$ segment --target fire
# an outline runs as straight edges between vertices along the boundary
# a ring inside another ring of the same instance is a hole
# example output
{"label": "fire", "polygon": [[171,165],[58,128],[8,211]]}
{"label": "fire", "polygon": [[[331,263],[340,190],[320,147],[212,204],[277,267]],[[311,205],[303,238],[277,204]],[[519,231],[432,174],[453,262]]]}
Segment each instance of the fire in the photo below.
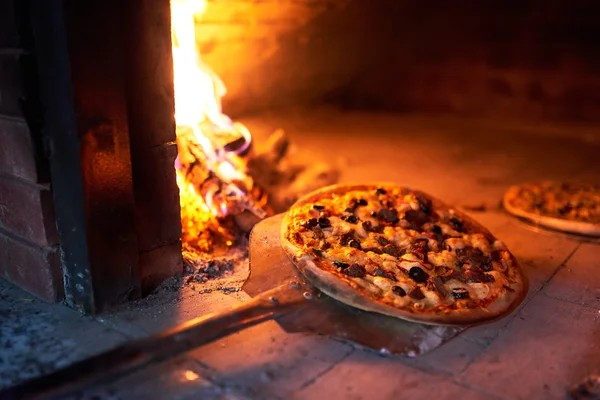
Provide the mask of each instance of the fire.
{"label": "fire", "polygon": [[[247,173],[245,160],[240,156],[248,150],[251,143],[251,135],[244,125],[233,121],[222,112],[221,99],[226,93],[225,85],[213,71],[202,61],[196,45],[195,26],[195,17],[203,13],[206,7],[205,0],[171,0],[172,45],[174,68],[175,114],[179,153],[176,163],[177,182],[179,186],[184,243],[201,251],[209,251],[214,235],[219,236],[228,246],[233,244],[234,237],[223,218],[244,211],[249,211],[259,218],[266,217],[265,207],[266,197],[260,193]],[[238,144],[231,148],[232,141]]]}

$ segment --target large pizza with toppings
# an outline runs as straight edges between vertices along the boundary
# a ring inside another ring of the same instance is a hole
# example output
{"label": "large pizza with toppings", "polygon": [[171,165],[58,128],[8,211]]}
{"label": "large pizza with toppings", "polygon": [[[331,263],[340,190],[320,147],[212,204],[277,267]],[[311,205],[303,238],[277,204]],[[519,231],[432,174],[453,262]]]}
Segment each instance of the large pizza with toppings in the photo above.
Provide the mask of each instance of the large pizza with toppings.
{"label": "large pizza with toppings", "polygon": [[510,312],[521,302],[527,291],[526,280],[517,262],[509,250],[486,229],[471,218],[420,191],[389,184],[379,185],[334,185],[309,194],[293,205],[282,221],[282,245],[290,258],[313,285],[335,299],[358,308],[421,323],[453,325],[473,324],[497,318]]}
{"label": "large pizza with toppings", "polygon": [[503,203],[506,210],[512,214],[543,226],[563,231],[595,236],[600,236],[600,186],[588,184],[546,181],[548,182],[531,183],[512,186],[504,195]]}

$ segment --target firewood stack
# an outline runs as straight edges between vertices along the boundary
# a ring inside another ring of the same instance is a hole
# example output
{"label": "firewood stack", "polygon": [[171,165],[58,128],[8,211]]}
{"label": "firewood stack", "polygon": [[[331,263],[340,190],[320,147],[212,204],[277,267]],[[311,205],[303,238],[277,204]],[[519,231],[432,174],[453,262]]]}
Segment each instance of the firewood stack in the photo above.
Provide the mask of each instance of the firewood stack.
{"label": "firewood stack", "polygon": [[[243,155],[237,155],[232,152],[227,154],[227,160],[248,179],[231,180],[216,171],[209,170],[207,158],[202,147],[195,137],[192,130],[178,127],[177,140],[179,155],[176,167],[184,174],[186,181],[194,185],[196,193],[200,194],[212,210],[217,202],[220,206],[215,211],[216,217],[223,222],[223,226],[231,225],[226,222],[233,219],[238,229],[247,234],[257,222],[271,215],[285,211],[301,196],[320,187],[335,183],[339,176],[339,171],[331,166],[321,163],[306,165],[296,162],[290,154],[290,140],[282,130],[275,131],[264,144],[253,147]],[[222,152],[229,148],[225,145]]]}

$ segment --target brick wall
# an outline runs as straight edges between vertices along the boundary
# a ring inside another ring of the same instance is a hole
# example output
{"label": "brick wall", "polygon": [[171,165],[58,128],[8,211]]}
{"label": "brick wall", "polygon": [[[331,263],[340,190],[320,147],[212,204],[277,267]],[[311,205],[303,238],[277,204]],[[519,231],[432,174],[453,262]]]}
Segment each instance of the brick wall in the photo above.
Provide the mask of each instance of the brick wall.
{"label": "brick wall", "polygon": [[48,169],[44,160],[41,140],[35,131],[39,125],[39,112],[35,90],[34,79],[27,79],[34,65],[26,32],[19,22],[23,19],[18,0],[0,0],[0,276],[16,284],[47,301],[57,301],[63,297],[63,289],[57,233],[55,223],[53,205],[48,176]]}
{"label": "brick wall", "polygon": [[206,13],[197,22],[197,39],[204,59],[222,78],[229,90],[224,102],[225,111],[234,115],[268,108],[299,104],[314,104],[323,99],[352,108],[367,108],[406,112],[453,113],[457,115],[588,121],[600,121],[600,26],[597,22],[600,5],[592,1],[562,2],[537,0],[492,2],[443,2],[434,4],[412,0],[339,0],[209,0]]}
{"label": "brick wall", "polygon": [[251,0],[214,1],[208,0],[206,12],[197,20],[197,42],[204,61],[222,78],[229,91],[223,102],[226,114],[236,115],[268,108],[308,103],[353,80],[370,66],[372,58],[384,51],[381,47],[378,12],[382,11],[376,2],[364,0],[274,0],[255,1]]}
{"label": "brick wall", "polygon": [[421,111],[450,113],[468,116],[482,116],[540,120],[587,121],[600,121],[600,24],[596,23],[600,11],[600,3],[589,1],[565,2],[528,1],[461,3],[444,3],[435,8],[428,8],[424,3],[400,2],[390,14],[396,15],[403,37],[412,39],[399,41],[384,63],[376,66],[370,74],[366,74],[345,94],[346,104],[358,106],[368,102],[372,107],[405,112]]}

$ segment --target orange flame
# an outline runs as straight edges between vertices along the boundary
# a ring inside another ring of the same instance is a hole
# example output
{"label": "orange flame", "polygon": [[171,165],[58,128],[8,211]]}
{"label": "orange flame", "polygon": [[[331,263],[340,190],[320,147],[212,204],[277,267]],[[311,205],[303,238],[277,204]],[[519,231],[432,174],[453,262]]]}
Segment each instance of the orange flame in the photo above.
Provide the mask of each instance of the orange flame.
{"label": "orange flame", "polygon": [[[203,251],[209,250],[211,242],[210,232],[217,232],[223,236],[227,245],[232,245],[232,238],[216,218],[226,216],[231,211],[229,205],[232,196],[239,199],[248,197],[253,188],[253,182],[246,172],[246,163],[238,154],[246,150],[251,141],[250,133],[242,124],[234,122],[222,112],[221,99],[226,93],[225,86],[218,76],[202,61],[196,45],[195,26],[195,17],[203,13],[206,7],[206,0],[171,0],[171,13],[174,72],[175,114],[178,135],[185,131],[193,131],[193,140],[202,148],[204,167],[217,178],[203,182],[192,182],[186,171],[177,168],[177,182],[180,189],[180,202],[182,211],[183,241]],[[246,146],[233,153],[224,149],[231,137],[242,137]],[[253,204],[255,212],[259,213],[267,198],[263,198],[259,203]],[[176,165],[181,165],[178,158]],[[201,185],[209,187],[204,189]]]}

